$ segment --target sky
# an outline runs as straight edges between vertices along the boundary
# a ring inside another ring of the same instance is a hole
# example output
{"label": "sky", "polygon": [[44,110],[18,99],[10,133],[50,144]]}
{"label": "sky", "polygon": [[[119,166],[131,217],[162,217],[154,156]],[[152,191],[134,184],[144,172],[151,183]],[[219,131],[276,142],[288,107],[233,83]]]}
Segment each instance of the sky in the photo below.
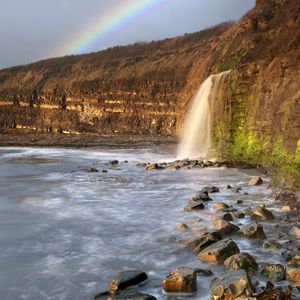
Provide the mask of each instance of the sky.
{"label": "sky", "polygon": [[96,51],[117,45],[124,45],[136,42],[143,42],[167,38],[204,29],[224,21],[237,20],[255,5],[255,0],[0,0],[0,68],[29,63],[45,58]]}

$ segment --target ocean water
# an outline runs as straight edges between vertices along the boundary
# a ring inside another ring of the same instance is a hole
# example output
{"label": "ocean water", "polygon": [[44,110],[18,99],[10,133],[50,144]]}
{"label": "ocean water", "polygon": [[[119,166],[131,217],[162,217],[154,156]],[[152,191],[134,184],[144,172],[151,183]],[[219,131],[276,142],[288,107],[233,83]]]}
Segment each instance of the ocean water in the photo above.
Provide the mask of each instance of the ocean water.
{"label": "ocean water", "polygon": [[[211,227],[210,220],[215,214],[210,209],[214,202],[225,202],[235,205],[237,198],[245,202],[237,208],[241,209],[263,203],[273,207],[276,215],[276,205],[270,196],[271,192],[264,186],[250,187],[246,184],[253,173],[235,169],[213,168],[172,171],[165,170],[148,171],[135,165],[139,162],[150,162],[173,160],[172,154],[159,149],[154,152],[152,148],[142,149],[128,147],[122,150],[31,148],[0,148],[0,299],[10,300],[23,299],[38,300],[71,299],[75,300],[88,299],[91,294],[106,290],[112,277],[121,271],[134,269],[143,270],[149,275],[150,280],[138,289],[160,298],[176,299],[162,294],[161,282],[170,271],[179,266],[190,266],[196,268],[211,268],[215,273],[223,270],[223,266],[213,267],[201,262],[179,242],[188,237],[175,231],[180,222],[203,229]],[[214,201],[207,204],[208,210],[196,213],[189,213],[184,211],[188,198],[203,187],[209,185],[218,186],[222,192],[212,195]],[[256,256],[259,262],[265,259],[277,261],[280,255],[267,250],[258,250],[254,242],[236,239],[241,250],[247,251]],[[199,290],[198,295],[189,299],[209,299],[209,288],[212,277],[198,279]],[[242,187],[242,192],[238,194],[226,189],[227,184]],[[87,173],[86,168],[98,168],[99,173]],[[277,238],[276,234],[266,226],[266,230],[271,237]],[[119,159],[119,165],[111,166],[108,161]]]}

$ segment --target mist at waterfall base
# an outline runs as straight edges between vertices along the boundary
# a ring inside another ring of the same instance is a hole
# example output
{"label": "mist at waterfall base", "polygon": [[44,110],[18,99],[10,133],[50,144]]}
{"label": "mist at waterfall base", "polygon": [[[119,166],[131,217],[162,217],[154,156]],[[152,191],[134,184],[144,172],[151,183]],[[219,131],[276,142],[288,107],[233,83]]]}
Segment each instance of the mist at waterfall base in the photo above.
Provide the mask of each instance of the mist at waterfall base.
{"label": "mist at waterfall base", "polygon": [[[211,228],[211,219],[215,213],[211,208],[214,203],[208,203],[205,212],[183,212],[187,199],[204,186],[214,185],[220,188],[221,192],[213,196],[214,202],[224,202],[235,205],[236,195],[225,188],[228,184],[241,186],[249,195],[239,194],[239,199],[243,201],[242,208],[261,203],[275,207],[269,196],[270,191],[262,187],[248,187],[250,174],[234,169],[219,168],[191,169],[182,169],[176,172],[168,170],[150,171],[135,166],[139,162],[170,160],[175,149],[162,143],[158,145],[148,146],[142,148],[136,145],[129,145],[120,150],[98,148],[86,149],[14,148],[0,148],[0,280],[0,291],[1,299],[10,300],[20,299],[43,300],[70,299],[79,300],[88,299],[90,295],[107,289],[110,280],[120,271],[136,269],[146,271],[150,279],[145,285],[140,286],[139,290],[153,295],[160,299],[164,298],[162,293],[161,282],[171,270],[179,266],[188,266],[206,269],[212,267],[199,261],[190,251],[182,247],[180,241],[187,237],[175,231],[178,223],[184,223],[202,228]],[[240,251],[255,252],[259,262],[271,257],[278,261],[277,254],[264,249],[258,250],[248,241],[236,238]],[[198,277],[199,293],[190,299],[210,300],[209,285],[212,278]],[[90,173],[85,170],[92,167],[98,169],[99,173]],[[110,165],[108,161],[119,159],[119,165]],[[222,272],[222,266],[217,266],[213,273]],[[272,239],[272,233],[266,228],[266,234]]]}
{"label": "mist at waterfall base", "polygon": [[213,141],[212,137],[213,125],[213,113],[216,100],[222,97],[223,85],[225,80],[230,73],[230,70],[219,74],[210,76],[202,83],[193,99],[184,124],[183,135],[178,149],[177,156],[179,159],[190,158],[198,158],[207,159],[213,154]]}

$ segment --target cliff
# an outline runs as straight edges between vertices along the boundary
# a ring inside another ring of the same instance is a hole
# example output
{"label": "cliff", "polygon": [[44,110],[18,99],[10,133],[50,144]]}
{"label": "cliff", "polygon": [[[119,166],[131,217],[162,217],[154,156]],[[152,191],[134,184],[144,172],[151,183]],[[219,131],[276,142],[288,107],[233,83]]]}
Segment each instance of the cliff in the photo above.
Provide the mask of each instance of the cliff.
{"label": "cliff", "polygon": [[195,60],[205,56],[211,49],[211,45],[217,42],[222,34],[230,28],[231,24],[222,24],[213,28],[179,37],[148,43],[139,43],[127,46],[111,48],[100,52],[77,56],[70,56],[42,61],[30,65],[11,68],[0,71],[0,128],[11,128],[35,130],[45,132],[91,132],[108,134],[117,133],[174,135],[176,131],[177,118],[180,93],[187,83],[187,77]]}
{"label": "cliff", "polygon": [[300,185],[300,7],[299,0],[258,0],[255,7],[235,24],[222,24],[210,29],[176,38],[148,43],[140,43],[124,47],[117,47],[86,55],[57,58],[0,71],[0,129],[11,128],[56,132],[90,132],[110,134],[114,133],[179,135],[191,99],[202,82],[211,74],[231,70],[230,79],[226,82],[222,99],[218,99],[218,108],[214,113],[214,131],[215,145],[223,156],[231,159],[268,164],[270,168],[287,174],[293,178],[295,184]]}

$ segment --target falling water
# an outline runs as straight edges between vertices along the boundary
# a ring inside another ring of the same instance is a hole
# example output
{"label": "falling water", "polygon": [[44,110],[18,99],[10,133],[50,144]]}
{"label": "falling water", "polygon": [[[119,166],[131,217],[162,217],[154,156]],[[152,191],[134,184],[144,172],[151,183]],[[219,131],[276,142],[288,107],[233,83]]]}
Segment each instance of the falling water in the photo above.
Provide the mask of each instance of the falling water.
{"label": "falling water", "polygon": [[216,75],[212,75],[203,82],[193,100],[184,125],[184,130],[182,139],[178,149],[178,158],[197,158],[195,157],[207,158],[212,148],[212,129],[214,105],[217,99],[222,96],[222,89],[225,79],[230,72],[230,70]]}

